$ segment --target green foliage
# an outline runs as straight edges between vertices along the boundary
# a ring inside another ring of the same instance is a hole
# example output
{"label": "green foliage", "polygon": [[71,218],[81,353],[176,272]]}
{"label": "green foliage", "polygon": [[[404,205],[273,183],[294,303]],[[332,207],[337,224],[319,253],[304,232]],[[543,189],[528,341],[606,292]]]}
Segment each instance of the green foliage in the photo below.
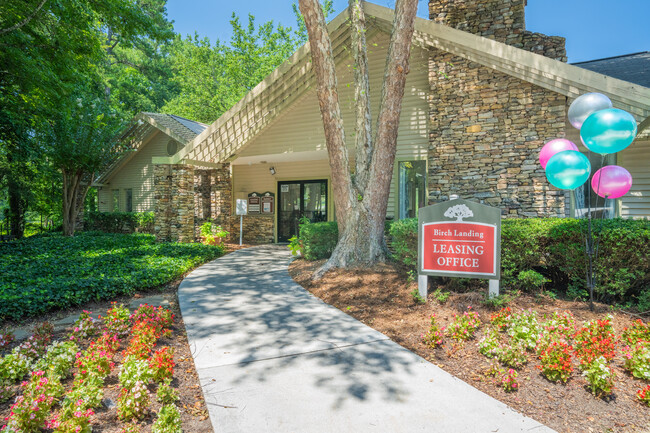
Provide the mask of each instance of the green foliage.
{"label": "green foliage", "polygon": [[439,288],[437,288],[433,293],[432,291],[432,296],[435,300],[441,304],[442,304],[446,303],[450,295],[449,292],[444,292]]}
{"label": "green foliage", "polygon": [[336,222],[319,222],[321,223],[306,224],[300,225],[300,239],[303,244],[304,259],[308,260],[317,260],[327,258],[330,256],[338,241],[338,227]]}
{"label": "green foliage", "polygon": [[[541,278],[529,271],[540,270],[551,278],[554,286],[567,289],[567,294],[583,294],[585,286],[585,234],[587,230],[587,222],[583,220],[554,218],[532,218],[528,219],[507,219],[502,221],[502,277],[504,285],[529,290],[539,286]],[[598,257],[596,261],[598,280],[595,293],[596,298],[602,301],[616,302],[637,298],[646,308],[650,308],[650,253],[647,247],[650,242],[650,221],[613,219],[593,222],[595,236],[598,240]],[[395,258],[411,269],[417,268],[417,219],[406,219],[393,222],[390,231]],[[521,280],[517,279],[523,271]]]}
{"label": "green foliage", "polygon": [[229,234],[229,232],[223,229],[220,225],[215,225],[209,221],[201,225],[200,229],[203,239],[203,243],[207,245],[217,245],[221,243]]}
{"label": "green foliage", "polygon": [[513,299],[511,295],[507,293],[503,293],[498,295],[489,297],[489,294],[486,294],[486,298],[481,301],[483,305],[493,309],[501,309],[506,307]]}
{"label": "green foliage", "polygon": [[170,404],[174,403],[179,400],[179,397],[177,391],[171,387],[171,379],[167,379],[159,385],[156,395],[158,401],[163,404]]}
{"label": "green foliage", "polygon": [[302,241],[296,236],[292,236],[289,240],[288,248],[290,249],[292,256],[304,255],[303,254],[303,248]]}
{"label": "green foliage", "polygon": [[411,296],[415,304],[422,304],[426,303],[426,299],[421,296],[417,287],[410,292],[410,296]]}
{"label": "green foliage", "polygon": [[181,422],[181,417],[177,407],[172,403],[163,406],[160,410],[157,418],[152,427],[152,433],[182,433]]}
{"label": "green foliage", "polygon": [[541,291],[545,283],[550,282],[549,280],[539,273],[534,270],[530,269],[531,270],[521,271],[517,277],[517,281],[522,290],[527,291]]}
{"label": "green foliage", "polygon": [[138,290],[158,287],[181,276],[190,269],[220,256],[223,252],[222,248],[197,244],[157,243],[152,235],[138,234],[128,235],[87,232],[70,239],[59,235],[39,236],[0,244],[0,319],[17,319],[37,315],[54,309],[65,308],[93,300],[110,299],[123,294],[131,294]]}
{"label": "green foliage", "polygon": [[417,269],[418,259],[418,241],[417,237],[418,229],[418,223],[416,218],[412,218],[394,221],[389,228],[389,233],[392,240],[391,245],[393,249],[395,259],[402,263],[409,268]]}
{"label": "green foliage", "polygon": [[95,230],[107,233],[125,233],[127,234],[136,232],[143,233],[153,233],[153,229],[155,217],[154,212],[84,212],[84,227],[86,231],[93,231]]}

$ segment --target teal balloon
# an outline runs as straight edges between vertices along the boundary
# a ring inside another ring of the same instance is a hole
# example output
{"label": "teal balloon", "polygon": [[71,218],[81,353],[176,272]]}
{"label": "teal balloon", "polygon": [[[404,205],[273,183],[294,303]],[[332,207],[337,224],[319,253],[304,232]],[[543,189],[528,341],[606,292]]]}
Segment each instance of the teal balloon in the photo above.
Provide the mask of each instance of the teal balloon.
{"label": "teal balloon", "polygon": [[612,154],[621,151],[631,144],[637,133],[637,124],[635,118],[629,113],[623,110],[612,108],[597,111],[591,114],[584,122],[580,130],[580,135],[583,142],[587,148],[593,152],[600,154]]}
{"label": "teal balloon", "polygon": [[549,159],[546,168],[546,177],[552,185],[558,188],[572,190],[582,185],[588,180],[591,170],[591,166],[589,160],[585,155],[578,151],[570,150],[566,150],[556,154]]}

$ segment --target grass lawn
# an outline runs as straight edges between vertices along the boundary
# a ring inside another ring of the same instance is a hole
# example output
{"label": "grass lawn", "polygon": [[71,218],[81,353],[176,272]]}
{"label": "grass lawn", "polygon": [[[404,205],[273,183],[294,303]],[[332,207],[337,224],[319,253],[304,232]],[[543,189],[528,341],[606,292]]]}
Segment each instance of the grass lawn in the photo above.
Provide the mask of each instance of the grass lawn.
{"label": "grass lawn", "polygon": [[157,243],[153,235],[139,234],[126,235],[88,232],[69,238],[58,235],[36,236],[25,239],[0,244],[0,323],[9,320],[18,320],[57,309],[66,308],[89,301],[110,299],[122,295],[129,295],[137,291],[161,286],[180,277],[190,270],[223,254],[222,247],[197,244]]}

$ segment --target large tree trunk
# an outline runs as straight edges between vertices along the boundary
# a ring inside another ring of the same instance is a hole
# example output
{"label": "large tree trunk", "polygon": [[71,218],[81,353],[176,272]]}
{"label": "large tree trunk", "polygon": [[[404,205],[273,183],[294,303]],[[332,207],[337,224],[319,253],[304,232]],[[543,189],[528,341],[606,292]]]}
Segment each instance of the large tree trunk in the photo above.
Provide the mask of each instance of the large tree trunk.
{"label": "large tree trunk", "polygon": [[86,195],[90,185],[82,185],[83,172],[79,171],[71,173],[63,169],[63,232],[64,236],[73,236],[75,231],[77,217],[84,204]]}
{"label": "large tree trunk", "polygon": [[339,104],[334,60],[332,55],[331,44],[322,11],[317,0],[300,0],[300,9],[305,21],[309,37],[313,66],[318,86],[318,95],[332,175],[332,181],[339,231],[339,241],[328,262],[315,275],[316,279],[330,268],[365,266],[385,260],[387,253],[384,230],[388,199],[393,170],[400,113],[406,78],[408,73],[411,42],[418,0],[397,0],[395,16],[387,58],[375,142],[372,141],[366,42],[365,37],[365,19],[362,0],[350,0],[352,52],[355,64],[355,97],[357,102],[355,131],[356,143],[356,170],[354,178],[350,175],[349,163]]}

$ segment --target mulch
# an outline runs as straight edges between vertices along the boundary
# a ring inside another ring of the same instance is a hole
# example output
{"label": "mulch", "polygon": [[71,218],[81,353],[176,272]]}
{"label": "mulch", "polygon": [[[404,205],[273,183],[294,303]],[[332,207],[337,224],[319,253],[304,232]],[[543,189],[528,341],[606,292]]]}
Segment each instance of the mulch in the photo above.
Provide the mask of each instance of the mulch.
{"label": "mulch", "polygon": [[[290,273],[295,281],[326,302],[386,335],[394,341],[475,387],[526,415],[560,432],[650,432],[650,408],[641,404],[636,397],[636,391],[647,384],[624,371],[620,356],[615,361],[616,387],[612,396],[598,399],[587,390],[585,380],[576,368],[566,386],[547,381],[538,368],[540,362],[530,353],[528,365],[519,370],[520,390],[507,394],[488,373],[493,362],[478,352],[477,339],[462,344],[446,338],[442,348],[431,349],[422,342],[422,335],[428,330],[431,315],[435,313],[439,323],[446,326],[452,319],[454,313],[461,314],[470,306],[479,314],[483,323],[489,323],[489,317],[495,310],[483,304],[484,292],[476,291],[463,293],[451,292],[448,300],[443,304],[435,302],[430,291],[427,304],[416,304],[410,293],[418,284],[408,283],[405,273],[391,264],[379,265],[371,269],[345,271],[331,270],[315,283],[310,276],[324,261],[310,262],[296,259],[290,266]],[[603,304],[597,304],[594,312],[590,311],[587,303],[555,299],[541,294],[535,295],[521,294],[508,304],[513,311],[532,308],[541,315],[571,310],[577,321],[603,319],[608,313],[614,317],[613,324],[617,335],[636,318]],[[447,286],[440,284],[441,290],[448,290]]]}

